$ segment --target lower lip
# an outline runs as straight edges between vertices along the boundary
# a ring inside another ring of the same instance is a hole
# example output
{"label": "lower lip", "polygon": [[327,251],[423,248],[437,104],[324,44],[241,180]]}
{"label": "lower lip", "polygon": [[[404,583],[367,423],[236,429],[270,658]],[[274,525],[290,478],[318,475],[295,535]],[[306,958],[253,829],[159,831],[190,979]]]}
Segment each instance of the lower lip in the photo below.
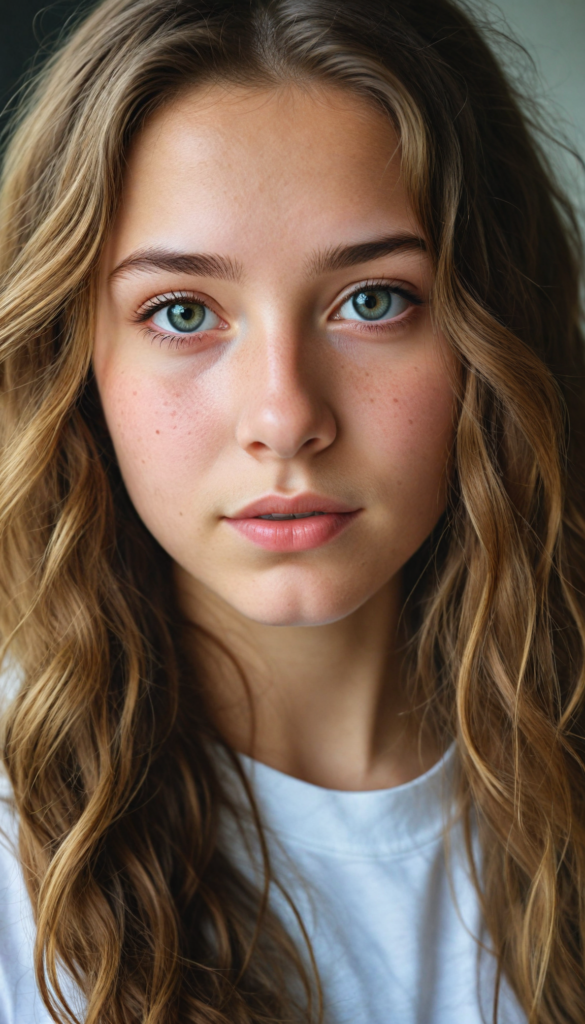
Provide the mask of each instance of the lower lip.
{"label": "lower lip", "polygon": [[339,535],[358,516],[358,511],[346,513],[332,513],[301,519],[279,520],[267,520],[258,518],[226,519],[226,521],[242,535],[258,546],[270,551],[291,553],[310,550],[321,546]]}

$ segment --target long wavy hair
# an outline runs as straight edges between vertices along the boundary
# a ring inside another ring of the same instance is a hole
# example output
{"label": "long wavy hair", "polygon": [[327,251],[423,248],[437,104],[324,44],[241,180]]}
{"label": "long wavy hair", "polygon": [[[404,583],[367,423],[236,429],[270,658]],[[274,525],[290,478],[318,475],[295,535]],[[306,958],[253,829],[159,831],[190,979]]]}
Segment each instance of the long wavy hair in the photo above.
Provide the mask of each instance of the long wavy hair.
{"label": "long wavy hair", "polygon": [[532,1024],[581,1024],[585,1016],[585,487],[585,372],[579,322],[580,245],[576,221],[537,140],[529,114],[469,15],[449,0],[107,0],[75,29],[25,92],[7,149],[0,201],[0,328],[2,453],[0,463],[0,619],[5,651],[19,666],[22,684],[6,715],[3,755],[19,817],[20,854],[37,924],[36,967],[39,989],[55,1020],[76,1020],[60,981],[65,968],[85,996],[87,1024],[249,1024],[311,1020],[320,1012],[308,963],[269,908],[270,866],[258,821],[265,873],[263,892],[246,882],[220,842],[220,820],[231,804],[214,752],[221,741],[205,709],[204,686],[183,653],[168,558],[142,524],[126,496],[107,435],[90,367],[97,264],[120,197],[127,146],[153,110],[185,87],[214,80],[266,87],[317,81],[353,91],[384,111],[400,135],[404,179],[434,262],[433,316],[460,361],[457,428],[448,512],[408,566],[411,692],[443,742],[456,739],[459,796],[474,875],[492,950]]}

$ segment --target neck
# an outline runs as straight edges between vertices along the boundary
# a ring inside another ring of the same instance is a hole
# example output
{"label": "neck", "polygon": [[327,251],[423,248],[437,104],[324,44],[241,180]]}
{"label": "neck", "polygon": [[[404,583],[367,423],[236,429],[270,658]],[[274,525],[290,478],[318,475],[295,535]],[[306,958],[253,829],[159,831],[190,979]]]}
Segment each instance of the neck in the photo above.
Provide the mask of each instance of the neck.
{"label": "neck", "polygon": [[401,648],[405,642],[400,629],[401,579],[392,580],[354,613],[337,622],[307,627],[271,626],[249,620],[178,568],[176,575],[180,604],[189,621],[203,627],[192,631],[190,645],[196,671],[204,681],[209,711],[225,740],[235,749],[283,772],[327,788],[357,790],[383,788],[405,783],[429,768],[441,753],[428,740],[419,743],[419,728],[403,684]]}

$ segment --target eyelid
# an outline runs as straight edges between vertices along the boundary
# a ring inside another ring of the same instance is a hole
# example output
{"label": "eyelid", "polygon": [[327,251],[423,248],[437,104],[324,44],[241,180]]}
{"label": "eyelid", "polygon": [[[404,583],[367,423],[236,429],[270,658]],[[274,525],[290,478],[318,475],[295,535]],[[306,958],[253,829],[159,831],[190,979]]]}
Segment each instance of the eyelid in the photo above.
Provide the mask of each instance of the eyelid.
{"label": "eyelid", "polygon": [[222,315],[209,297],[190,290],[180,290],[162,293],[147,300],[139,306],[133,318],[135,323],[144,323],[160,310],[175,303],[187,300],[200,304],[219,317],[222,322],[222,329],[228,326]]}
{"label": "eyelid", "polygon": [[339,310],[353,295],[357,294],[361,291],[373,288],[385,288],[400,295],[417,307],[424,305],[424,300],[419,297],[409,288],[404,286],[402,283],[387,279],[380,278],[378,279],[369,279],[350,286],[335,301],[333,311],[328,318],[335,319],[335,315]]}
{"label": "eyelid", "polygon": [[[158,311],[177,302],[188,300],[200,303],[216,315],[222,322],[220,326],[196,333],[205,334],[212,330],[225,330],[229,326],[209,296],[190,290],[173,290],[149,298],[139,306],[132,318],[133,322],[140,324],[145,323]],[[386,288],[402,296],[416,308],[425,305],[424,300],[417,296],[411,288],[403,286],[402,282],[381,278],[372,278],[348,286],[341,295],[336,298],[332,313],[328,314],[327,319],[335,319],[340,308],[354,295],[365,289],[372,288]],[[169,334],[167,338],[172,339],[177,336],[185,338],[190,336],[188,332],[177,332],[177,335]],[[156,327],[150,331],[164,340],[163,333]],[[376,322],[381,326],[392,321],[381,321]],[[374,327],[373,322],[363,326]]]}

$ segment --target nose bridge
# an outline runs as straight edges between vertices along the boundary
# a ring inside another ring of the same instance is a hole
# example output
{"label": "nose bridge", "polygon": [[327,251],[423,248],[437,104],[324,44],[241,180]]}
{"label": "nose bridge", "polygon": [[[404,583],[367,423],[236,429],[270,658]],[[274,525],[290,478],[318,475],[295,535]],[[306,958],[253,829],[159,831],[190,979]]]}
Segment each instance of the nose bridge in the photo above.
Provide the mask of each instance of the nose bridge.
{"label": "nose bridge", "polygon": [[304,449],[315,452],[332,443],[336,432],[335,421],[324,391],[322,373],[314,358],[308,358],[308,344],[301,326],[295,327],[289,323],[271,323],[258,330],[248,350],[250,362],[248,373],[249,386],[238,431],[239,444],[251,454],[265,457],[270,454],[282,458],[292,458]]}
{"label": "nose bridge", "polygon": [[[263,385],[260,390],[264,392],[264,401],[273,401],[280,406],[290,402],[293,411],[300,413],[302,408],[310,404],[311,393],[316,397],[319,390],[318,375],[309,373],[310,369],[307,365],[301,331],[297,332],[291,329],[277,329],[267,332],[258,354],[260,363],[259,372],[264,364],[264,376]],[[263,381],[260,374],[259,381]]]}

